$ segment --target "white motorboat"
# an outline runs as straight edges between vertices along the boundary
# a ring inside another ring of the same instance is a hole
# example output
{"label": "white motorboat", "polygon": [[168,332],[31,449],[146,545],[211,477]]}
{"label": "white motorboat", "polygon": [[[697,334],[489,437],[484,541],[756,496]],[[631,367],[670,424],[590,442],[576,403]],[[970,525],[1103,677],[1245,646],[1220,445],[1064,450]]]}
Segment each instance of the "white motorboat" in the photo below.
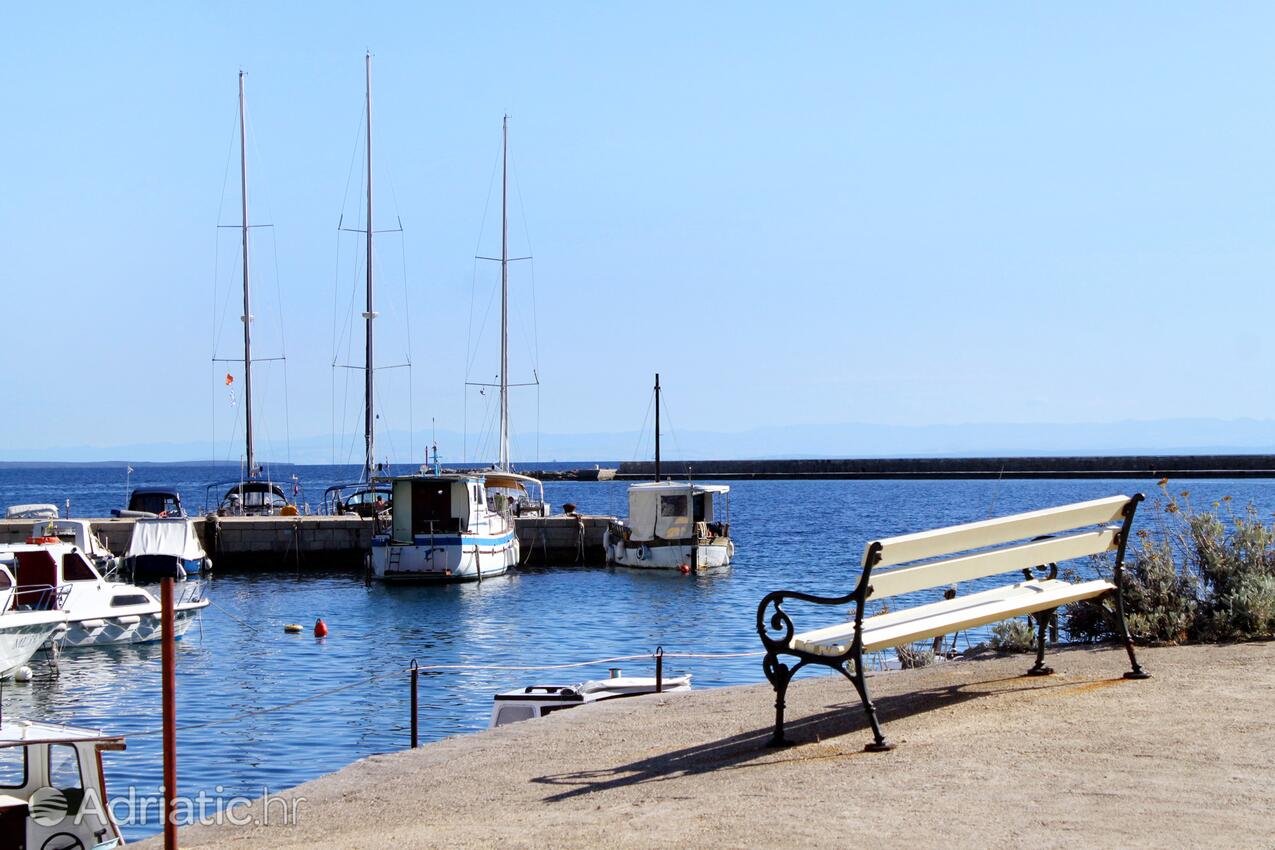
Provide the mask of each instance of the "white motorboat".
{"label": "white motorboat", "polygon": [[609,563],[619,566],[696,572],[729,566],[734,555],[734,545],[729,536],[729,486],[677,482],[641,482],[629,487],[629,514],[626,522],[611,522],[604,534],[603,544]]}
{"label": "white motorboat", "polygon": [[[11,548],[16,565],[14,586],[0,592],[3,609],[14,608],[5,617],[17,613],[36,613],[54,615],[66,628],[60,642],[67,649],[155,641],[162,637],[161,604],[154,594],[144,588],[106,579],[77,546],[50,538],[37,541]],[[175,601],[174,637],[179,638],[186,633],[199,613],[211,603],[203,595],[202,585],[193,582],[182,585]]]}
{"label": "white motorboat", "polygon": [[[527,506],[544,505],[543,486],[537,479],[506,472],[446,473],[424,467],[419,475],[390,478],[392,520],[373,534],[370,566],[372,577],[386,582],[471,581],[502,575],[519,562],[520,548],[513,518]],[[528,487],[540,487],[540,491],[534,499]]]}
{"label": "white motorboat", "polygon": [[56,609],[55,602],[56,592],[50,586],[33,592],[44,603],[40,610],[13,610],[16,582],[7,564],[0,563],[0,679],[9,678],[21,667],[27,664],[34,654],[50,640],[56,640],[66,631],[67,623],[65,612]]}
{"label": "white motorboat", "polygon": [[135,520],[129,547],[123,558],[123,572],[136,582],[151,582],[166,578],[182,580],[189,576],[211,571],[212,564],[203,547],[194,520],[187,518],[143,518]]}
{"label": "white motorboat", "polygon": [[601,701],[662,692],[687,691],[691,689],[691,675],[686,675],[662,679],[657,692],[657,680],[653,677],[630,677],[616,676],[608,679],[587,681],[573,686],[534,686],[498,693],[493,698],[493,706],[489,728],[544,716],[555,711],[582,706]]}
{"label": "white motorboat", "polygon": [[112,817],[106,790],[102,753],[125,750],[125,739],[95,730],[6,718],[0,724],[0,847],[41,850],[112,850],[123,843],[123,837]]}

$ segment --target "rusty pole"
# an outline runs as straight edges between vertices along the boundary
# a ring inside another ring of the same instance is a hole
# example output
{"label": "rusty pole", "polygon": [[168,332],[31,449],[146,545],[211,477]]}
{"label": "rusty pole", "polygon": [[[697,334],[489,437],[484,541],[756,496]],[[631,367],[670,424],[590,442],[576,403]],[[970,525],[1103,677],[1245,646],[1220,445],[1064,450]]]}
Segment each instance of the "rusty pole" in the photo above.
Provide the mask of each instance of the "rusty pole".
{"label": "rusty pole", "polygon": [[176,738],[175,697],[175,653],[173,579],[166,576],[161,583],[162,627],[162,708],[163,730],[164,830],[164,850],[178,850],[177,827],[174,817],[176,810]]}

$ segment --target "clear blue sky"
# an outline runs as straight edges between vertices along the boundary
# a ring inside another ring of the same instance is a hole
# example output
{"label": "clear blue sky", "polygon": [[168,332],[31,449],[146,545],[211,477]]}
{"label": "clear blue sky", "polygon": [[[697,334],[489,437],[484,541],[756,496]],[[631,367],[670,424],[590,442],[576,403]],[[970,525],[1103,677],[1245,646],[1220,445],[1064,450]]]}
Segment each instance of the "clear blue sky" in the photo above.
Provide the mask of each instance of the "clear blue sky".
{"label": "clear blue sky", "polygon": [[[721,430],[827,423],[1093,422],[1190,416],[1275,418],[1270,388],[1275,212],[1274,6],[1152,3],[1020,4],[563,4],[84,3],[10,6],[0,39],[3,176],[0,180],[6,400],[0,442],[8,449],[218,440],[217,456],[232,456],[229,397],[210,357],[235,355],[238,310],[212,306],[235,287],[236,244],[237,190],[232,154],[238,69],[248,72],[253,218],[275,226],[255,236],[260,353],[277,354],[280,311],[287,340],[289,422],[282,421],[282,370],[263,364],[261,412],[268,440],[321,436],[358,418],[356,395],[333,401],[334,302],[348,305],[354,257],[336,222],[357,212],[358,166],[346,191],[362,107],[364,50],[373,52],[377,218],[401,217],[406,234],[381,240],[382,361],[399,362],[406,348],[402,304],[411,301],[415,427],[477,431],[480,405],[463,414],[471,291],[477,279],[481,314],[495,276],[471,257],[498,250],[490,189],[502,113],[509,112],[522,211],[515,205],[514,253],[534,248],[541,430],[554,433],[632,431],[642,423],[652,371],[662,371],[678,429]],[[530,266],[515,266],[515,354],[529,352]],[[384,422],[406,429],[406,379],[388,371],[382,388]],[[495,376],[492,322],[469,378]],[[525,390],[514,403],[517,431],[535,427],[535,394]],[[510,377],[530,379],[526,356]]]}

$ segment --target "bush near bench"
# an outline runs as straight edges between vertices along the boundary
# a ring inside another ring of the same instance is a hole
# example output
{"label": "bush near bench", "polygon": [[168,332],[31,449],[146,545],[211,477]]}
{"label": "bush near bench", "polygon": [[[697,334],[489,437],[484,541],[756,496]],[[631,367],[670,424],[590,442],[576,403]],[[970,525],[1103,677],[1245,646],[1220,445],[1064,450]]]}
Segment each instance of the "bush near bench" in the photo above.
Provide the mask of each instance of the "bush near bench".
{"label": "bush near bench", "polygon": [[[1124,597],[1130,631],[1138,642],[1168,644],[1202,641],[1236,641],[1275,638],[1275,523],[1265,522],[1254,504],[1237,510],[1229,496],[1213,503],[1207,511],[1193,508],[1188,490],[1172,496],[1165,478],[1159,484],[1162,495],[1140,519],[1136,541],[1131,541],[1124,572]],[[1065,607],[1061,613],[1062,625],[1072,641],[1115,640],[1117,631],[1113,614],[1094,605],[1077,604]],[[1100,561],[1095,566],[1105,578],[1111,575],[1110,564]]]}

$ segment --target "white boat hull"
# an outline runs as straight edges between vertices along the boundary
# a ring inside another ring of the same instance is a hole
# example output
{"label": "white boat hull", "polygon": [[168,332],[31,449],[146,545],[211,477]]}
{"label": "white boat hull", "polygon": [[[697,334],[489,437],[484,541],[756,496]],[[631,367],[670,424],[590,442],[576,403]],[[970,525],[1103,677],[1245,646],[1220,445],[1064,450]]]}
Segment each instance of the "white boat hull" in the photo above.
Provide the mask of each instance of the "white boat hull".
{"label": "white boat hull", "polygon": [[3,619],[9,619],[9,615],[0,616],[0,679],[11,677],[17,669],[26,664],[39,649],[58,631],[63,628],[65,621],[62,617],[52,617],[23,624],[13,625],[3,623]]}
{"label": "white boat hull", "polygon": [[[63,649],[72,649],[154,642],[162,639],[161,614],[158,608],[138,606],[138,611],[114,613],[110,616],[100,617],[87,617],[69,620],[66,634],[62,641]],[[174,638],[181,638],[196,620],[202,610],[210,604],[207,600],[174,605]]]}
{"label": "white boat hull", "polygon": [[687,544],[665,544],[654,546],[631,543],[615,537],[608,531],[604,536],[604,546],[609,564],[619,566],[648,569],[680,570],[684,567],[700,570],[715,569],[729,566],[733,557],[734,548],[732,540],[694,546]]}
{"label": "white boat hull", "polygon": [[388,582],[453,582],[474,581],[503,575],[519,563],[520,548],[516,533],[511,530],[504,534],[492,537],[484,536],[443,537],[417,536],[412,544],[391,543],[381,539],[374,539],[371,554],[372,576],[378,580]]}

